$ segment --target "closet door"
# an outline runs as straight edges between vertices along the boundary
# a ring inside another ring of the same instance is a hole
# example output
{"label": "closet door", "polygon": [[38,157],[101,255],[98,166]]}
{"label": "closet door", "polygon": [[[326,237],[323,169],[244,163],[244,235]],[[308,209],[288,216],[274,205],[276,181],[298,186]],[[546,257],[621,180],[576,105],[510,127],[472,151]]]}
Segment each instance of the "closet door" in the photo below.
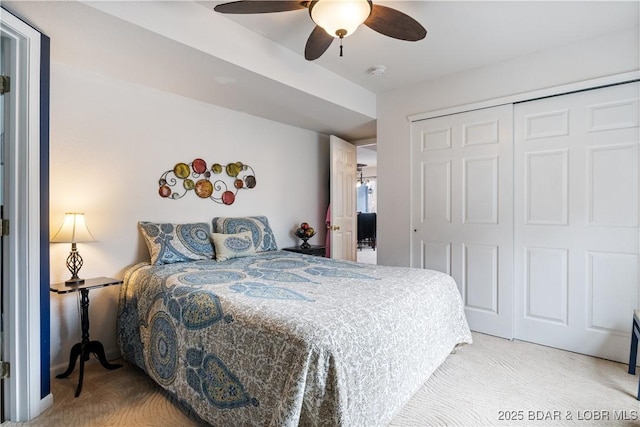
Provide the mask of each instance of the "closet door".
{"label": "closet door", "polygon": [[627,361],[633,309],[640,307],[638,273],[639,233],[639,183],[638,179],[639,137],[638,82],[587,91],[518,104],[514,106],[515,154],[514,260],[515,276],[515,338],[623,362]]}
{"label": "closet door", "polygon": [[437,270],[449,274],[455,279],[464,300],[467,317],[472,330],[508,338],[512,337],[513,310],[512,275],[513,270],[512,149],[512,105],[495,107],[435,118],[412,123],[412,266]]}

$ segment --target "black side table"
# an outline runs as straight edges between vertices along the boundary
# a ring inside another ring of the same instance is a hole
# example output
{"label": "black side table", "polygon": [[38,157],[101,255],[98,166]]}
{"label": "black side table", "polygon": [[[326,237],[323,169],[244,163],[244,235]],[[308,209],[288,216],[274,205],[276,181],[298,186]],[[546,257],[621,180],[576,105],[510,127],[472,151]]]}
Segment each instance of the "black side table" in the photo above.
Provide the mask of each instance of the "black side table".
{"label": "black side table", "polygon": [[293,252],[323,257],[325,257],[326,251],[326,245],[310,245],[310,248],[302,248],[299,246],[282,248],[282,250]]}
{"label": "black side table", "polygon": [[74,370],[77,358],[80,357],[80,369],[79,380],[75,395],[76,398],[81,394],[84,372],[84,363],[89,360],[90,353],[93,353],[98,359],[103,367],[110,370],[119,368],[123,365],[117,364],[112,364],[107,361],[103,345],[98,341],[90,341],[89,336],[89,290],[114,285],[118,285],[123,282],[116,279],[104,277],[97,277],[99,278],[88,279],[82,284],[69,286],[64,283],[50,285],[50,290],[59,294],[63,294],[80,291],[81,295],[81,318],[82,340],[74,345],[71,350],[69,365],[65,372],[56,376],[56,378],[67,378]]}

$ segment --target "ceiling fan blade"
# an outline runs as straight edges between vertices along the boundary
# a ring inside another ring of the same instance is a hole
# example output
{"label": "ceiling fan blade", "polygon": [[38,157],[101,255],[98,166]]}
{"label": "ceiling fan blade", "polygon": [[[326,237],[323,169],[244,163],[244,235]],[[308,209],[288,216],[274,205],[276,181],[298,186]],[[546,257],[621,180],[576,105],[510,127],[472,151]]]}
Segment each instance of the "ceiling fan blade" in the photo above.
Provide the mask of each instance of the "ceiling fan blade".
{"label": "ceiling fan blade", "polygon": [[307,41],[305,49],[305,58],[311,61],[319,58],[326,51],[335,38],[326,33],[326,31],[317,25],[310,35]]}
{"label": "ceiling fan blade", "polygon": [[419,22],[404,13],[392,8],[374,4],[371,13],[364,24],[370,28],[384,35],[394,38],[407,41],[417,41],[423,39],[426,35],[427,31]]}
{"label": "ceiling fan blade", "polygon": [[250,14],[265,13],[282,12],[303,9],[307,7],[304,1],[285,1],[250,1],[246,0],[244,1],[236,1],[220,4],[214,7],[214,10],[221,13],[238,14]]}

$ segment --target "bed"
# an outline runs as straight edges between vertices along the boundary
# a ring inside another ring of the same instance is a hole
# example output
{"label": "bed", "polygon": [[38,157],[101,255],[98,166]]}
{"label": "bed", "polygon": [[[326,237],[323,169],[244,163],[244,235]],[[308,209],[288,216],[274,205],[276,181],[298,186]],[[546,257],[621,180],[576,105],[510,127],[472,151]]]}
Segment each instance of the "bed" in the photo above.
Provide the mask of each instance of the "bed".
{"label": "bed", "polygon": [[[187,408],[212,425],[310,425],[343,426],[386,425],[457,345],[472,342],[458,289],[451,277],[435,271],[396,267],[375,266],[275,250],[275,240],[268,250],[217,259],[206,258],[161,264],[146,262],[132,266],[126,271],[119,301],[118,340],[124,359],[139,367]],[[240,235],[229,232],[229,242]]]}

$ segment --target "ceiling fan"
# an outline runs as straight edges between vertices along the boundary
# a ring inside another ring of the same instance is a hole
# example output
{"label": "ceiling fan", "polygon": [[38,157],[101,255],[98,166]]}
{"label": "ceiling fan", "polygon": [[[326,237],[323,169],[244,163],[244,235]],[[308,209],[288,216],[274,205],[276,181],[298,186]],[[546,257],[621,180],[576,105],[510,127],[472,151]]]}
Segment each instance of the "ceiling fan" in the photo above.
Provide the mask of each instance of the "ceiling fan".
{"label": "ceiling fan", "polygon": [[395,9],[379,5],[374,5],[371,0],[296,0],[286,1],[268,0],[264,1],[252,0],[242,0],[216,5],[214,10],[221,13],[236,14],[248,14],[282,12],[308,8],[311,18],[316,26],[308,38],[305,49],[305,59],[310,60],[318,59],[328,48],[336,37],[341,40],[340,51],[342,57],[342,39],[350,35],[362,24],[382,34],[396,39],[408,41],[417,41],[423,39],[426,35],[427,31],[421,24],[411,17]]}

